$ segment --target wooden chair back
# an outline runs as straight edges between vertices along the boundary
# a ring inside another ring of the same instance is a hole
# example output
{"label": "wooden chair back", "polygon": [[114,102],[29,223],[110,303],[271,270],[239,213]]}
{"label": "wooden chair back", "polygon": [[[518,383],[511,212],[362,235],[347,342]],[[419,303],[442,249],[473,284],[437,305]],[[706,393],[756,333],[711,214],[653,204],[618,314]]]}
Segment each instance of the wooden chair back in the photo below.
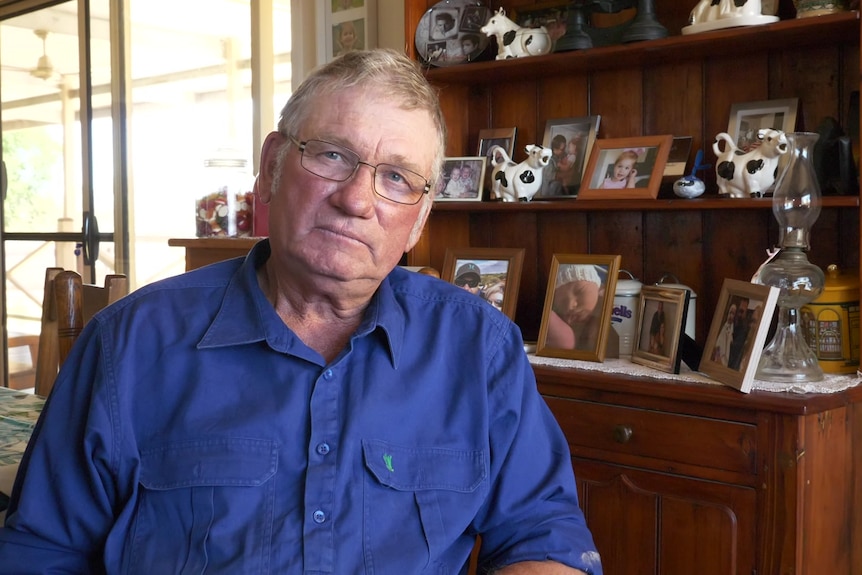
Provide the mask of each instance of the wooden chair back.
{"label": "wooden chair back", "polygon": [[106,276],[104,287],[84,283],[79,273],[58,268],[48,268],[46,272],[41,334],[40,338],[36,372],[35,391],[37,395],[46,396],[50,393],[59,368],[63,363],[84,326],[98,311],[129,293],[127,276],[116,274]]}

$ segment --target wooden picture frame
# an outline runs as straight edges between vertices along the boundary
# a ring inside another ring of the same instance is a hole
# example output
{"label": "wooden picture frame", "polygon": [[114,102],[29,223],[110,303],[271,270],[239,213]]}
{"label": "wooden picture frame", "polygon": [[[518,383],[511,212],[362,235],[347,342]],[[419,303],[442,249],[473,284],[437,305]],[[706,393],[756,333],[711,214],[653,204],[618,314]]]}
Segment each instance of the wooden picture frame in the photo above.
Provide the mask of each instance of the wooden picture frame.
{"label": "wooden picture frame", "polygon": [[581,184],[583,175],[600,126],[600,115],[581,117],[553,119],[546,122],[542,145],[552,150],[552,158],[544,170],[542,185],[535,199],[560,199],[577,197]]}
{"label": "wooden picture frame", "polygon": [[[525,250],[521,248],[446,248],[441,278],[446,281],[473,293],[501,311],[514,321]],[[476,277],[475,285],[470,281],[470,277]]]}
{"label": "wooden picture frame", "polygon": [[376,48],[377,42],[377,0],[316,0],[316,20],[321,28],[318,32],[316,49],[318,65],[325,64],[345,51]]}
{"label": "wooden picture frame", "polygon": [[[749,393],[780,292],[780,288],[725,278],[699,366],[700,371],[713,379],[735,388],[744,393]],[[744,305],[745,312],[740,311]],[[731,312],[733,317],[731,326]]]}
{"label": "wooden picture frame", "polygon": [[480,130],[477,151],[477,155],[482,156],[486,158],[486,166],[484,182],[484,188],[491,190],[491,183],[490,179],[493,167],[492,163],[491,150],[495,145],[502,147],[507,153],[509,158],[513,159],[517,130],[514,126],[510,128],[500,128],[484,129]]}
{"label": "wooden picture frame", "polygon": [[683,330],[686,320],[690,291],[686,289],[670,288],[659,285],[643,286],[639,298],[638,326],[635,334],[631,362],[674,374],[679,373],[681,362],[681,339],[684,334]]}
{"label": "wooden picture frame", "polygon": [[787,133],[795,131],[799,98],[789,98],[763,101],[736,103],[731,106],[727,133],[731,136],[738,148],[744,152],[751,150],[756,140],[758,129],[769,128],[783,131]]}
{"label": "wooden picture frame", "polygon": [[[443,167],[436,189],[434,201],[471,202],[481,201],[487,163],[484,156],[466,156],[460,157],[444,158]],[[457,181],[452,178],[457,173]]]}
{"label": "wooden picture frame", "polygon": [[[658,135],[627,138],[607,139],[599,139],[595,141],[578,196],[578,200],[606,199],[656,199],[673,138],[672,135]],[[631,168],[636,171],[625,180],[618,180],[613,176],[614,166],[618,161],[630,171],[624,173],[631,174]]]}
{"label": "wooden picture frame", "polygon": [[[536,350],[536,355],[600,362],[604,361],[608,336],[611,329],[611,319],[617,278],[621,259],[621,255],[590,255],[554,254],[552,262]],[[579,311],[571,304],[576,294],[580,300],[590,300],[590,293],[594,294],[592,308]]]}

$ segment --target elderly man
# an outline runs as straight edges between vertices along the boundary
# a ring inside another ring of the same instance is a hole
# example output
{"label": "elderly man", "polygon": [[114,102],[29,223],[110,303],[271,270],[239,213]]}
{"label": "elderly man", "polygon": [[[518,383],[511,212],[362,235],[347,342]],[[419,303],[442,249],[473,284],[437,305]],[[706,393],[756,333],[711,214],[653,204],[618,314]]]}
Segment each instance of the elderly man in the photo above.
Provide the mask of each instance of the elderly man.
{"label": "elderly man", "polygon": [[0,541],[0,571],[7,573],[243,573],[374,574],[463,573],[478,534],[482,568],[504,574],[602,573],[599,559],[579,507],[565,439],[538,393],[517,327],[497,310],[453,285],[396,267],[403,253],[416,243],[433,202],[429,194],[443,160],[445,129],[435,94],[413,62],[391,51],[356,51],[315,71],[293,94],[264,145],[257,192],[270,206],[270,236],[247,255],[142,288],[99,314],[87,326],[63,368],[24,458]]}

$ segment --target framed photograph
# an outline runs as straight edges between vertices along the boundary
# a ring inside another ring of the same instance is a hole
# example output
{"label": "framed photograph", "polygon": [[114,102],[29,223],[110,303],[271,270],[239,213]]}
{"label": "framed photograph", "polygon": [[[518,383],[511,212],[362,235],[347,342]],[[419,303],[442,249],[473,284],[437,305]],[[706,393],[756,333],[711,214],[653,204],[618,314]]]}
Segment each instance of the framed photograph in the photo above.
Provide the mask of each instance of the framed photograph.
{"label": "framed photograph", "polygon": [[673,138],[669,135],[659,135],[612,139],[600,139],[595,141],[577,199],[656,199]]}
{"label": "framed photograph", "polygon": [[514,320],[517,303],[517,299],[525,250],[521,248],[448,248],[445,254],[441,278],[480,297]]}
{"label": "framed photograph", "polygon": [[657,285],[655,286],[643,286],[639,298],[638,326],[636,330],[632,354],[632,362],[670,373],[678,374],[681,362],[680,341],[685,323],[690,292],[686,289],[670,288]]}
{"label": "framed photograph", "polygon": [[744,393],[749,393],[780,291],[778,287],[761,285],[734,279],[725,279],[720,294],[700,363],[699,370],[711,378],[735,388]]}
{"label": "framed photograph", "polygon": [[482,188],[484,180],[486,167],[486,159],[481,156],[445,158],[440,179],[438,180],[435,201],[482,201]]}
{"label": "framed photograph", "polygon": [[621,259],[621,255],[569,255],[554,254],[552,262],[537,345],[536,355],[600,362],[604,361],[608,335],[611,329],[611,320],[616,283]]}
{"label": "framed photograph", "polygon": [[348,51],[375,48],[377,43],[377,19],[376,0],[316,0],[316,20],[321,28],[317,35],[317,65],[323,64]]}
{"label": "framed photograph", "polygon": [[734,140],[739,149],[746,152],[755,147],[758,129],[769,128],[783,131],[786,133],[795,131],[798,105],[798,98],[789,98],[755,102],[737,103],[732,105],[729,118],[728,133]]}
{"label": "framed photograph", "polygon": [[490,162],[489,150],[496,145],[502,147],[511,159],[514,153],[516,133],[516,128],[487,129],[479,130],[479,142],[477,155],[486,157]]}
{"label": "framed photograph", "polygon": [[552,51],[554,51],[557,41],[565,35],[567,29],[568,9],[571,1],[559,1],[543,2],[525,9],[518,9],[514,11],[513,20],[521,26],[530,28],[544,26],[548,32],[552,42]]}
{"label": "framed photograph", "polygon": [[600,115],[586,117],[557,119],[549,120],[546,124],[542,146],[552,149],[552,158],[544,169],[542,185],[537,197],[542,199],[573,198],[577,196],[585,167],[596,138],[600,123]]}
{"label": "framed photograph", "polygon": [[482,156],[486,158],[486,168],[484,182],[484,187],[490,190],[491,186],[490,178],[493,167],[491,163],[492,160],[491,151],[494,146],[499,146],[504,149],[509,158],[513,159],[516,135],[516,128],[510,128],[484,129],[479,131],[479,141],[477,155]]}
{"label": "framed photograph", "polygon": [[677,137],[673,137],[666,164],[663,173],[663,177],[676,179],[683,176],[687,175],[686,168],[692,143],[692,136],[683,136]]}

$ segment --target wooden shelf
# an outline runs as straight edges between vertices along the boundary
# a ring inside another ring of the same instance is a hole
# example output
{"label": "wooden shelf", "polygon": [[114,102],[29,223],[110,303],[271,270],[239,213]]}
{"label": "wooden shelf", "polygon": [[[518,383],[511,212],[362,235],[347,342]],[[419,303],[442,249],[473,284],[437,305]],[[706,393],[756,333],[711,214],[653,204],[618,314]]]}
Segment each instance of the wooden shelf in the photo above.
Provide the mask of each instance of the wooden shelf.
{"label": "wooden shelf", "polygon": [[[503,212],[507,211],[534,212],[550,211],[559,212],[610,211],[681,211],[704,210],[770,210],[772,206],[772,198],[748,199],[738,199],[710,197],[706,198],[684,199],[628,200],[623,201],[605,200],[537,200],[529,202],[505,202],[499,201],[477,202],[436,202],[433,207],[433,212]],[[859,208],[859,196],[829,196],[823,198],[822,207],[827,208]]]}
{"label": "wooden shelf", "polygon": [[810,18],[786,20],[766,25],[726,29],[690,35],[674,36],[662,39],[558,53],[541,56],[501,61],[485,61],[443,68],[430,68],[427,73],[428,78],[438,84],[488,84],[533,78],[558,76],[602,70],[652,66],[669,63],[708,59],[713,55],[735,54],[741,58],[745,55],[767,51],[779,51],[786,47],[797,48],[830,44],[850,46],[859,44],[859,11],[849,11]]}

